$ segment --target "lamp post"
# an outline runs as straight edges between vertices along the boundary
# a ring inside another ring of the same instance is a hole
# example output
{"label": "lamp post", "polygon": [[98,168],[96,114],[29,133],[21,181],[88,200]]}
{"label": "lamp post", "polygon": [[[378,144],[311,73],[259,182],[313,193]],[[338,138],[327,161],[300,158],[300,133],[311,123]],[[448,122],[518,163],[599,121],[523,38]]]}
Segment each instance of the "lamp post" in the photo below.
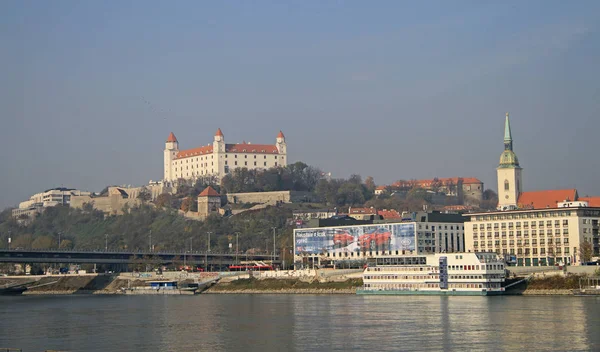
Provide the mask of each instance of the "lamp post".
{"label": "lamp post", "polygon": [[272,260],[272,264],[273,264],[275,260],[276,246],[276,227],[272,227],[273,233],[273,247]]}
{"label": "lamp post", "polygon": [[239,232],[236,232],[236,264],[239,264],[238,258],[239,244]]}
{"label": "lamp post", "polygon": [[149,252],[152,252],[152,230],[150,230],[149,237]]}
{"label": "lamp post", "polygon": [[11,240],[11,231],[8,231],[8,250],[10,250]]}
{"label": "lamp post", "polygon": [[107,251],[108,245],[107,247],[108,234],[105,234],[105,252],[107,252]]}
{"label": "lamp post", "polygon": [[205,272],[208,272],[208,253],[210,250],[210,238],[211,232],[207,232],[207,250],[205,254]]}
{"label": "lamp post", "polygon": [[61,232],[58,232],[58,247],[60,250],[61,238]]}
{"label": "lamp post", "polygon": [[194,252],[193,251],[193,239],[194,238],[190,237],[190,253]]}

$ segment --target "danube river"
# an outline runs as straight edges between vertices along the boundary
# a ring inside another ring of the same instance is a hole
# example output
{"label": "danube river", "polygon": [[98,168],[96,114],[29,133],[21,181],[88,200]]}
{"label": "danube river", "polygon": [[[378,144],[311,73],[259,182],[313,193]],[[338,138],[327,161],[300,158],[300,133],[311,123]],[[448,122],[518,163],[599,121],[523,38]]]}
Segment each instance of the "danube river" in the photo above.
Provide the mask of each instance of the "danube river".
{"label": "danube river", "polygon": [[0,348],[21,348],[24,352],[50,349],[74,351],[362,351],[433,351],[446,350],[469,351],[600,351],[600,297],[462,297],[315,295],[214,295],[178,296],[46,296],[0,297]]}

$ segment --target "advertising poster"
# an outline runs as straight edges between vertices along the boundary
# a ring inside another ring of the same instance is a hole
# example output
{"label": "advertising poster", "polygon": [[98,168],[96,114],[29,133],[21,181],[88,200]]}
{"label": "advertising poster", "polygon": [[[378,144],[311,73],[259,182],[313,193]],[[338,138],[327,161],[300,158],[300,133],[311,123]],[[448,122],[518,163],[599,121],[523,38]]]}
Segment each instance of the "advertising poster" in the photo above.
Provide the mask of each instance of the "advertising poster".
{"label": "advertising poster", "polygon": [[399,224],[365,225],[357,226],[335,227],[330,227],[307,229],[298,229],[294,231],[295,241],[295,252],[297,255],[302,254],[313,254],[347,252],[392,251],[415,251],[415,227],[414,223],[402,223]]}

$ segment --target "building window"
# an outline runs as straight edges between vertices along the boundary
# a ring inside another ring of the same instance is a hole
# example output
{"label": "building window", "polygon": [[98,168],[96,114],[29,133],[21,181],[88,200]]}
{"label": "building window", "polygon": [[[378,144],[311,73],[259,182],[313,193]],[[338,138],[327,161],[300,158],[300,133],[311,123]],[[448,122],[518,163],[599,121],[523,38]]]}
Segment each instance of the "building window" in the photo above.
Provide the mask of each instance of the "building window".
{"label": "building window", "polygon": [[245,155],[244,156],[247,160],[247,155]]}
{"label": "building window", "polygon": [[265,154],[264,159],[267,159],[267,156]]}
{"label": "building window", "polygon": [[238,162],[236,160],[235,163],[236,167],[238,164]]}
{"label": "building window", "polygon": [[267,162],[264,162],[264,166],[266,167],[267,166]]}
{"label": "building window", "polygon": [[246,163],[243,165],[247,166],[247,161],[243,162]]}
{"label": "building window", "polygon": [[277,166],[277,162],[275,162],[275,166]]}
{"label": "building window", "polygon": [[254,162],[254,166],[257,166],[257,162],[255,160]]}
{"label": "building window", "polygon": [[504,190],[507,191],[509,190],[509,181],[507,180],[505,180],[504,185]]}

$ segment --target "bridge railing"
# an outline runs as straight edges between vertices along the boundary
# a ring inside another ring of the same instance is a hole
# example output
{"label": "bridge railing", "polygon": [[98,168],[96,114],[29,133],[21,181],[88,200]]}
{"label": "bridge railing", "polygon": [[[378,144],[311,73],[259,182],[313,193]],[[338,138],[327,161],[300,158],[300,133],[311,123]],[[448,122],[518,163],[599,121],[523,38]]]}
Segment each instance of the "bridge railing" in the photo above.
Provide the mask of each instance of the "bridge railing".
{"label": "bridge railing", "polygon": [[[182,252],[174,251],[151,251],[153,252],[137,250],[136,251],[124,250],[117,250],[85,249],[61,249],[55,248],[49,249],[27,248],[12,248],[10,249],[0,249],[0,252],[31,252],[62,253],[91,253],[114,254],[148,255],[181,255],[179,256],[188,255],[208,255],[235,256],[236,252],[202,251],[180,251]],[[237,255],[240,259],[243,257],[272,257],[273,253],[246,253],[238,252]],[[279,258],[279,254],[275,254],[275,258]]]}

